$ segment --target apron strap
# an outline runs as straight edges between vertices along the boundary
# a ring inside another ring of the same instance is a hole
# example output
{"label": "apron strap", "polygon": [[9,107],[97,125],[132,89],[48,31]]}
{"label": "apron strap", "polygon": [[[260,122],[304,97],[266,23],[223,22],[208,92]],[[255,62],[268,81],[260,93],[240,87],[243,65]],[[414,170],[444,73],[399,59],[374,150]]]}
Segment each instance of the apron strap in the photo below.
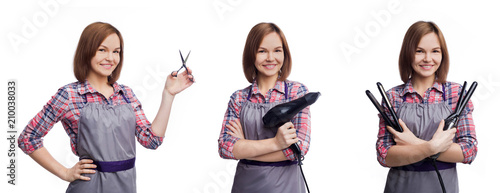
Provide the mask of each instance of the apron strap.
{"label": "apron strap", "polygon": [[262,166],[269,166],[280,167],[293,165],[297,165],[298,162],[295,159],[294,161],[288,160],[276,162],[265,162],[250,160],[244,159],[242,159],[238,162],[249,165]]}
{"label": "apron strap", "polygon": [[249,102],[251,95],[252,91],[252,87],[250,87],[248,92],[247,99]]}
{"label": "apron strap", "polygon": [[122,93],[122,97],[129,105],[130,103],[130,102],[128,98],[127,99],[125,92],[127,91],[123,90],[122,89],[121,95]]}
{"label": "apron strap", "polygon": [[[392,168],[397,170],[412,171],[422,172],[423,171],[434,171],[435,169],[432,164],[431,160],[426,159],[424,160],[413,164],[397,167],[392,167]],[[436,161],[436,163],[438,170],[443,170],[447,169],[454,168],[456,167],[456,163],[450,163],[446,162]]]}
{"label": "apron strap", "polygon": [[83,95],[84,100],[83,102],[85,105],[88,101],[86,94],[88,94],[86,93],[84,94]]}
{"label": "apron strap", "polygon": [[102,172],[115,172],[124,171],[132,168],[135,167],[135,157],[127,160],[115,161],[97,161],[87,157],[80,157],[79,160],[85,159],[89,159],[93,160],[93,165],[94,163],[97,167],[96,170]]}

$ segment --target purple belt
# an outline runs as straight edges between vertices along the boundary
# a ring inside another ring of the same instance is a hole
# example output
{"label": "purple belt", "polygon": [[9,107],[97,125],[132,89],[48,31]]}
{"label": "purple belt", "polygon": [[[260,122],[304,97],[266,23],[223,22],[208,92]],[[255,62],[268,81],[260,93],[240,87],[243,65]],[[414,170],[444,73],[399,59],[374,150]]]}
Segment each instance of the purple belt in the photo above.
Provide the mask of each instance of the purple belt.
{"label": "purple belt", "polygon": [[298,162],[297,161],[293,161],[289,160],[277,162],[267,162],[255,161],[251,160],[241,159],[240,162],[241,163],[249,165],[264,166],[269,166],[280,167],[292,165],[297,165]]}
{"label": "purple belt", "polygon": [[[117,172],[127,170],[133,168],[135,165],[135,157],[127,160],[117,161],[95,161],[94,159],[93,164],[95,164],[97,166],[96,170],[102,172]],[[80,158],[83,159],[89,159],[87,158]]]}
{"label": "purple belt", "polygon": [[[404,166],[397,167],[393,167],[393,169],[399,170],[412,171],[434,171],[435,169],[432,164],[432,161],[426,159],[426,160],[421,161],[416,163]],[[440,170],[451,169],[449,168],[454,168],[456,167],[456,163],[450,163],[446,162],[436,161],[437,168]]]}

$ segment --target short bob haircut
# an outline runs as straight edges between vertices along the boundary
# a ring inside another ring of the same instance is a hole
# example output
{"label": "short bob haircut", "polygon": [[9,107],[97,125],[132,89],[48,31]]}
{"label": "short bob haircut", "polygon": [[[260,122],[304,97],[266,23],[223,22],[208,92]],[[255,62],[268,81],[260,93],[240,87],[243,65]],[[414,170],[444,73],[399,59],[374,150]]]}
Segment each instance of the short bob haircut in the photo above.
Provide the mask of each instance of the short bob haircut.
{"label": "short bob haircut", "polygon": [[412,65],[415,59],[415,54],[419,43],[422,37],[430,33],[435,33],[439,39],[442,56],[442,60],[440,66],[435,73],[436,75],[436,81],[440,83],[445,83],[446,81],[449,68],[449,57],[445,39],[441,31],[437,25],[432,22],[419,21],[410,26],[406,34],[403,41],[399,58],[399,68],[401,79],[405,84],[412,77],[413,71]]}
{"label": "short bob haircut", "polygon": [[123,62],[123,51],[124,53],[123,39],[120,32],[113,26],[107,23],[101,22],[96,22],[87,26],[82,33],[75,53],[74,61],[73,65],[74,69],[74,74],[79,82],[84,82],[86,79],[91,68],[91,59],[95,56],[97,51],[99,47],[102,43],[109,35],[113,34],[117,34],[119,38],[120,42],[120,60],[116,68],[108,78],[108,84],[112,84],[116,82],[120,75]]}
{"label": "short bob haircut", "polygon": [[243,70],[246,78],[251,84],[257,76],[258,71],[255,66],[255,62],[258,49],[261,43],[265,36],[271,33],[276,32],[281,38],[284,55],[283,66],[282,64],[281,72],[278,79],[280,81],[286,80],[289,75],[291,71],[292,66],[292,62],[290,53],[288,45],[285,36],[279,27],[273,23],[259,23],[252,28],[247,37],[246,43],[244,48],[243,57]]}

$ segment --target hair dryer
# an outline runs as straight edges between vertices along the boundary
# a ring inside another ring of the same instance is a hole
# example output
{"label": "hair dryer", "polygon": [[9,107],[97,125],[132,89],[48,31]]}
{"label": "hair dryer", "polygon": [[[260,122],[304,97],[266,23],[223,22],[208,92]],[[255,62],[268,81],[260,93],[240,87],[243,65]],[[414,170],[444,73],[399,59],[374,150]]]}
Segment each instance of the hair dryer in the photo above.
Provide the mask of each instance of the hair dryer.
{"label": "hair dryer", "polygon": [[[266,113],[262,119],[265,127],[270,128],[275,128],[280,126],[288,122],[297,114],[302,110],[308,106],[316,102],[320,95],[320,92],[310,92],[302,97],[288,102],[280,104],[272,108]],[[302,157],[300,148],[298,147],[297,143],[290,146],[297,158],[300,165],[301,163],[301,157]]]}

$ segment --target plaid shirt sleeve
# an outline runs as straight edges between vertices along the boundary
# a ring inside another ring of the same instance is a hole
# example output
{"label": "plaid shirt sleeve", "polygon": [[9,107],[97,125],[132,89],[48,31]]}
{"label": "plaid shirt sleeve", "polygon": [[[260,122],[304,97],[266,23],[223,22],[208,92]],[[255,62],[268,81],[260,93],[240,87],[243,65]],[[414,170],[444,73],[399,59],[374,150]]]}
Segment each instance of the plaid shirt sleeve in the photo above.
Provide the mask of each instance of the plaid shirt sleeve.
{"label": "plaid shirt sleeve", "polygon": [[57,93],[53,96],[38,114],[31,120],[29,122],[18,138],[18,143],[19,147],[24,153],[29,154],[42,147],[43,147],[43,137],[49,132],[53,125],[62,119],[68,110],[69,96],[68,92],[64,88],[60,88]]}
{"label": "plaid shirt sleeve", "polygon": [[219,144],[219,154],[221,158],[228,159],[236,159],[233,154],[233,147],[236,142],[240,139],[232,136],[226,132],[230,130],[226,126],[229,122],[234,120],[239,119],[241,104],[243,100],[242,96],[243,92],[241,91],[237,91],[233,93],[228,104],[228,107],[225,113],[221,131],[218,142]]}
{"label": "plaid shirt sleeve", "polygon": [[127,97],[130,101],[136,117],[136,130],[135,134],[138,142],[144,147],[150,149],[157,149],[161,145],[163,141],[163,137],[156,136],[152,130],[152,125],[147,119],[142,108],[142,105],[133,92],[128,86],[123,86],[127,93]]}
{"label": "plaid shirt sleeve", "polygon": [[[309,109],[311,107],[306,107],[295,116],[293,118],[291,121],[297,131],[297,135],[299,139],[299,147],[302,153],[302,157],[306,155],[309,149],[310,143],[311,125],[310,118],[311,118]],[[308,89],[305,85],[295,82],[294,81],[290,91],[292,100],[299,98],[303,96],[308,93]],[[295,155],[290,148],[283,149],[283,152],[288,160],[295,160]]]}
{"label": "plaid shirt sleeve", "polygon": [[475,127],[472,116],[472,112],[474,108],[472,102],[473,101],[469,101],[460,118],[457,126],[456,141],[455,141],[461,148],[463,153],[464,159],[462,163],[466,164],[470,164],[475,158],[477,153],[477,143],[476,136]]}
{"label": "plaid shirt sleeve", "polygon": [[[385,158],[386,158],[388,149],[392,147],[392,146],[396,144],[391,133],[386,129],[386,125],[385,121],[380,114],[378,114],[379,118],[379,131],[378,133],[376,146],[377,152],[377,159],[380,164],[385,167],[388,167]],[[395,95],[394,89],[391,89],[388,94],[389,102],[392,104],[394,104],[393,99],[393,95]],[[384,111],[388,116],[389,112],[387,105],[383,102],[382,101],[382,106],[384,110]],[[393,105],[395,109],[396,111],[396,105]],[[389,116],[391,120],[392,120],[392,116]]]}

